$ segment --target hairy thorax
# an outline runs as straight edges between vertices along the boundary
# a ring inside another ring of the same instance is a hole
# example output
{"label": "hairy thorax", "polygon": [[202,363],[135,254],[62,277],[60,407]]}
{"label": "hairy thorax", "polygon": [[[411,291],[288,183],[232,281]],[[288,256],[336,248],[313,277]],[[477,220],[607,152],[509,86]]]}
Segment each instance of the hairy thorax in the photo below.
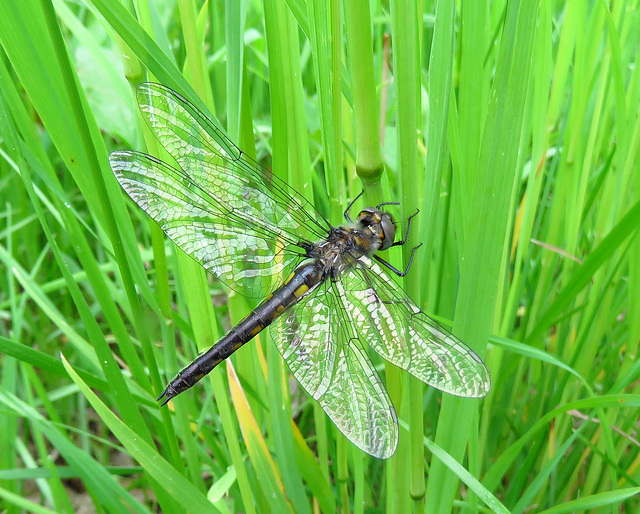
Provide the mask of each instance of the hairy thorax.
{"label": "hairy thorax", "polygon": [[343,271],[350,266],[358,259],[364,255],[371,256],[378,248],[376,239],[370,231],[352,227],[342,226],[341,227],[333,228],[326,239],[318,243],[309,253],[309,257],[317,259],[323,263],[326,276],[330,276],[337,279]]}

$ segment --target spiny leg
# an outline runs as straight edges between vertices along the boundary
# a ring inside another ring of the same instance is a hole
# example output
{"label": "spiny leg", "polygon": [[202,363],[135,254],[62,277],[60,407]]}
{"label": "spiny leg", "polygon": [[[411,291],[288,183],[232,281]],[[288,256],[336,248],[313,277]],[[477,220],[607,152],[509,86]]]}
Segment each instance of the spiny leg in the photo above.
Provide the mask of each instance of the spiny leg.
{"label": "spiny leg", "polygon": [[[419,243],[418,245],[413,248],[409,261],[404,271],[399,270],[389,263],[377,255],[373,255],[375,259],[395,274],[403,278],[409,271],[412,264],[415,252],[423,243]],[[408,217],[407,222],[407,227],[403,239],[392,244],[391,247],[396,246],[401,246],[405,244],[408,238],[410,232],[411,224],[412,219],[420,212],[418,208],[415,213]]]}
{"label": "spiny leg", "polygon": [[400,205],[400,203],[398,202],[384,202],[377,205],[376,208],[379,209],[384,206],[389,205]]}
{"label": "spiny leg", "polygon": [[[403,239],[400,241],[395,242],[390,246],[392,247],[397,246],[401,246],[405,244],[409,235],[409,233],[411,225],[412,218],[413,218],[421,211],[417,208],[416,212],[407,218],[407,226]],[[414,250],[415,252],[415,247]],[[412,255],[413,257],[413,252]]]}
{"label": "spiny leg", "polygon": [[[376,260],[387,268],[395,274],[401,277],[406,276],[409,271],[412,264],[415,252],[418,248],[422,246],[422,242],[412,249],[412,252],[408,263],[404,271],[399,270],[389,263],[377,255],[372,256]],[[404,240],[402,244],[404,244]]]}
{"label": "spiny leg", "polygon": [[344,212],[344,217],[347,221],[351,223],[352,221],[348,213],[348,212],[357,200],[364,194],[364,190],[362,190],[348,205],[345,211]]}

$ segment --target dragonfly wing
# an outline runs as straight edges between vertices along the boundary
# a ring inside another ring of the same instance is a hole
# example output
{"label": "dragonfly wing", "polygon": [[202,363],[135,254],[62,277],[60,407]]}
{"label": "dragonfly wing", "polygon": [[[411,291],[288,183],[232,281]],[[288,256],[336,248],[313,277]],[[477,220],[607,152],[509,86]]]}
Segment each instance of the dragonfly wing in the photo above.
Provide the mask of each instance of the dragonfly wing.
{"label": "dragonfly wing", "polygon": [[175,91],[160,84],[146,83],[138,87],[137,96],[139,105],[144,117],[159,141],[191,178],[220,202],[233,208],[241,216],[246,217],[249,222],[269,226],[276,226],[293,237],[311,242],[326,236],[330,226],[309,202],[289,186],[242,152],[215,124],[196,107]]}
{"label": "dragonfly wing", "polygon": [[342,276],[348,308],[360,337],[385,359],[410,373],[427,384],[451,394],[466,397],[481,397],[486,395],[490,388],[490,377],[486,367],[478,355],[460,340],[429,317],[415,305],[408,295],[389,278],[375,261],[363,256],[356,264],[347,270]]}
{"label": "dragonfly wing", "polygon": [[146,154],[126,151],[110,154],[110,163],[116,177],[129,196],[155,221],[176,245],[229,286],[250,297],[263,297],[271,291],[273,277],[294,266],[304,252],[295,246],[296,240],[273,224],[253,222],[244,215],[240,215],[233,206],[222,202],[199,184],[188,174]]}
{"label": "dragonfly wing", "polygon": [[384,459],[389,458],[395,451],[398,439],[397,417],[387,392],[353,329],[352,324],[342,299],[342,294],[336,284],[323,284],[318,290],[285,311],[275,322],[271,334],[281,354],[299,383],[320,405],[339,430],[355,445],[372,456]]}

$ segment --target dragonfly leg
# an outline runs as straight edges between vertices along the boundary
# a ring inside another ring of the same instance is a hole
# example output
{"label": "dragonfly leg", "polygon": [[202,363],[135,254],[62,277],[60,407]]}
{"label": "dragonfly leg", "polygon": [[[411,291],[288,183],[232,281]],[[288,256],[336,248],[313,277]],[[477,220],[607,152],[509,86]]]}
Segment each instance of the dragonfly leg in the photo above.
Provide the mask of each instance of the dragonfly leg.
{"label": "dragonfly leg", "polygon": [[401,277],[403,277],[408,273],[413,261],[414,256],[415,252],[418,248],[422,246],[422,242],[412,249],[411,256],[407,265],[404,271],[399,270],[389,263],[377,255],[372,256],[376,260],[387,268],[395,274]]}
{"label": "dragonfly leg", "polygon": [[[391,247],[397,246],[401,246],[405,244],[407,240],[409,233],[411,225],[412,218],[414,218],[420,211],[418,208],[415,213],[408,217],[407,222],[407,227],[403,238],[401,241],[397,241],[392,244]],[[414,250],[415,252],[415,247]],[[412,255],[413,257],[413,252]]]}
{"label": "dragonfly leg", "polygon": [[356,201],[364,194],[364,190],[362,190],[349,204],[344,212],[344,217],[347,221],[351,223],[352,221],[348,213],[348,212]]}
{"label": "dragonfly leg", "polygon": [[400,203],[398,202],[384,202],[377,205],[376,208],[379,209],[384,206],[389,205],[400,205]]}

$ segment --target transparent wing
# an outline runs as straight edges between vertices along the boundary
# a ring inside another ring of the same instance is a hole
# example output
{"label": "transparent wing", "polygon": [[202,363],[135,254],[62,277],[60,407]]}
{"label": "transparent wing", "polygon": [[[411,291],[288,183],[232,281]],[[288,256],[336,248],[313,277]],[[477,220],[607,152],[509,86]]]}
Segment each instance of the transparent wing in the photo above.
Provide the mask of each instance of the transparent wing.
{"label": "transparent wing", "polygon": [[222,205],[227,206],[250,223],[275,228],[295,239],[312,242],[325,236],[330,227],[328,223],[309,202],[285,183],[274,176],[246,155],[217,128],[211,120],[180,94],[160,84],[146,83],[138,87],[137,98],[143,116],[160,142],[190,177]]}
{"label": "transparent wing", "polygon": [[481,397],[486,395],[490,388],[490,377],[487,369],[478,355],[466,345],[419,309],[396,283],[388,278],[377,263],[364,256],[344,273],[341,279],[345,292],[346,304],[360,337],[382,357],[428,384],[447,393],[465,397]]}
{"label": "transparent wing", "polygon": [[217,197],[193,180],[192,176],[181,170],[176,169],[149,155],[135,152],[115,152],[110,155],[110,163],[116,177],[126,192],[150,217],[156,221],[171,240],[206,269],[214,274],[229,286],[250,297],[263,297],[273,288],[272,277],[295,265],[303,253],[302,249],[295,246],[299,241],[274,224],[253,219]]}
{"label": "transparent wing", "polygon": [[389,458],[395,451],[398,439],[397,416],[388,395],[353,328],[336,284],[325,284],[318,287],[317,291],[285,311],[275,322],[271,334],[281,354],[299,383],[320,405],[339,430],[355,445],[372,456],[384,459]]}

